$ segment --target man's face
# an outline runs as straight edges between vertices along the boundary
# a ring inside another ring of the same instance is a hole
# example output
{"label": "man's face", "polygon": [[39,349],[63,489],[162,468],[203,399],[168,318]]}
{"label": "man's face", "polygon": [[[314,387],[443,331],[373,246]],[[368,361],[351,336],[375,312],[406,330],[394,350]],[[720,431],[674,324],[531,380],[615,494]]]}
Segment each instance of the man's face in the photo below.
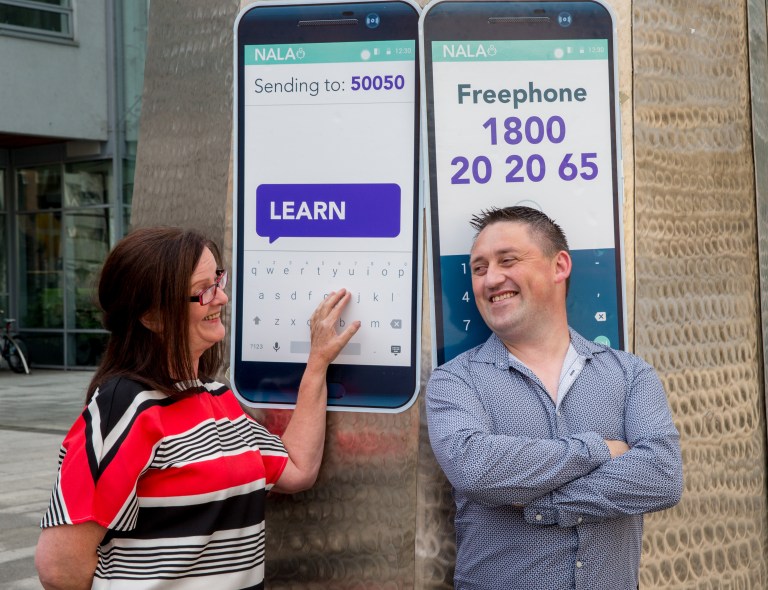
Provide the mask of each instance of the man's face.
{"label": "man's face", "polygon": [[497,222],[486,227],[479,234],[471,250],[470,257],[473,291],[479,312],[490,329],[506,343],[532,335],[536,329],[548,325],[547,321],[556,314],[564,313],[565,299],[565,280],[570,272],[570,259],[564,251],[552,257],[545,255],[537,240],[523,222]]}

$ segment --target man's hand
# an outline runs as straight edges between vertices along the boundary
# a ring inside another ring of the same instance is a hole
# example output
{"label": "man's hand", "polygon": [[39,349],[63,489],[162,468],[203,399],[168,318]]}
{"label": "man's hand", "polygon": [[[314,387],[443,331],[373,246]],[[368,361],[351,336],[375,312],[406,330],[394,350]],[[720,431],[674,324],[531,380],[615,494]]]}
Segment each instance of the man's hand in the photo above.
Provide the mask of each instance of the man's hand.
{"label": "man's hand", "polygon": [[626,442],[619,440],[604,440],[609,449],[611,456],[611,458],[615,458],[623,454],[629,450],[629,447]]}

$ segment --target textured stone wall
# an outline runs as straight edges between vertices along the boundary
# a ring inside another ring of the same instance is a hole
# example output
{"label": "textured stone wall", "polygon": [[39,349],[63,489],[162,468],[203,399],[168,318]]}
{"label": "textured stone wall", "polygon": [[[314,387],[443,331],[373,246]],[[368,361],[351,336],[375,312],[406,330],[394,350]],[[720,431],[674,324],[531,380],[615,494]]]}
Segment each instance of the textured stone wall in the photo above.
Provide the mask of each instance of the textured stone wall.
{"label": "textured stone wall", "polygon": [[154,0],[150,3],[148,42],[131,223],[136,227],[161,224],[198,228],[222,245],[229,239],[230,209],[230,159],[232,135],[232,28],[238,9],[238,0]]}
{"label": "textured stone wall", "polygon": [[660,371],[681,434],[685,472],[685,492],[679,507],[647,518],[641,581],[644,588],[768,588],[766,559],[765,427],[763,409],[754,190],[745,2],[737,1],[634,0],[633,7],[636,304],[635,311],[635,350]]}

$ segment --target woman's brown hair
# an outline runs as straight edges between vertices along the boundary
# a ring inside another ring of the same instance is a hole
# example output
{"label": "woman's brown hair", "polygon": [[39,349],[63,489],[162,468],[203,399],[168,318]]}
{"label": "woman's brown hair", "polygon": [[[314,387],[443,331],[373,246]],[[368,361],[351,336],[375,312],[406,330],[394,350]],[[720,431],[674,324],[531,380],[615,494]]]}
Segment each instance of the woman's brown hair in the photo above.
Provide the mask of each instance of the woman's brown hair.
{"label": "woman's brown hair", "polygon": [[[220,368],[223,358],[223,344],[219,342],[205,352],[199,360],[197,375],[190,357],[188,339],[190,280],[205,248],[210,249],[220,267],[220,254],[216,245],[197,231],[170,227],[136,229],[120,241],[108,255],[101,272],[98,287],[98,303],[102,312],[104,326],[110,333],[105,353],[88,389],[86,402],[90,400],[98,386],[117,376],[131,378],[159,391],[173,395],[177,381],[193,381],[199,375],[214,376]],[[141,320],[151,316],[154,323],[152,331]]]}

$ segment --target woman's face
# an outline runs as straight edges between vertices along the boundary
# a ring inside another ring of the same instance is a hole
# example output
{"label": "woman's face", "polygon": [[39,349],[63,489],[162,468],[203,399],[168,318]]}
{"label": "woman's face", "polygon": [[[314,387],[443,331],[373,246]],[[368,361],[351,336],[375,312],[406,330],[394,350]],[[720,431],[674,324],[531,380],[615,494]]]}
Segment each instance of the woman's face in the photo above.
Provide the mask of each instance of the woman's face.
{"label": "woman's face", "polygon": [[[189,317],[189,344],[192,358],[195,363],[207,349],[223,339],[226,335],[226,331],[221,319],[221,311],[228,301],[228,297],[222,288],[217,288],[215,298],[207,305],[201,305],[197,302],[190,302]],[[217,266],[215,258],[209,249],[205,248],[191,278],[190,287],[190,295],[194,296],[214,284],[217,278],[216,272]]]}

